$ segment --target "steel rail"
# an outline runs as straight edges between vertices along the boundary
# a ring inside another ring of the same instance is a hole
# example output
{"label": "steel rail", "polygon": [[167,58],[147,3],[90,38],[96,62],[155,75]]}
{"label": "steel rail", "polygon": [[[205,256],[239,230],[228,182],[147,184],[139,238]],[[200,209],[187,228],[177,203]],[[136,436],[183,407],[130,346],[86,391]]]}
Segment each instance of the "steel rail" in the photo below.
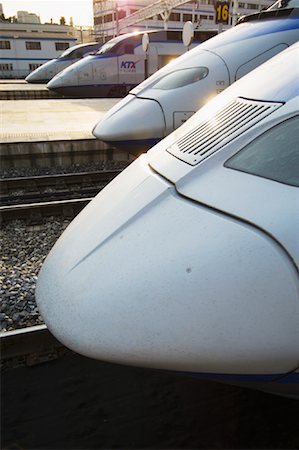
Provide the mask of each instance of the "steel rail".
{"label": "steel rail", "polygon": [[12,189],[16,189],[36,187],[36,186],[41,187],[54,185],[54,186],[58,183],[62,183],[71,184],[81,182],[85,182],[108,181],[112,179],[120,173],[123,169],[118,169],[114,170],[93,171],[89,172],[65,173],[50,175],[46,175],[27,177],[22,177],[4,178],[0,179],[0,193],[8,193]]}
{"label": "steel rail", "polygon": [[4,369],[8,367],[16,367],[26,365],[34,365],[53,360],[69,352],[50,332],[46,326],[47,325],[36,325],[38,326],[29,327],[0,333],[1,365]]}
{"label": "steel rail", "polygon": [[5,222],[18,219],[24,219],[33,224],[39,224],[44,218],[52,216],[60,216],[71,219],[87,205],[92,198],[84,198],[76,199],[34,203],[28,204],[5,206],[0,206],[0,222]]}

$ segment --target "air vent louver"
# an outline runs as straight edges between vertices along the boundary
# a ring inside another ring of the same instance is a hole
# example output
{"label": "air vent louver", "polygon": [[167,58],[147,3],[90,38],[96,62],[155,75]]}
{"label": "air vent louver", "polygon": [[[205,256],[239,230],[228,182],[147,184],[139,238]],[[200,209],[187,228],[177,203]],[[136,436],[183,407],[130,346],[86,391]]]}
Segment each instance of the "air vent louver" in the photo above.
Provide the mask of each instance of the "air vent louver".
{"label": "air vent louver", "polygon": [[208,156],[215,152],[225,145],[230,142],[246,130],[277,109],[283,103],[260,102],[238,98],[219,111],[213,118],[200,122],[200,124],[176,141],[172,146],[167,149],[168,152],[185,162],[191,165],[196,165]]}

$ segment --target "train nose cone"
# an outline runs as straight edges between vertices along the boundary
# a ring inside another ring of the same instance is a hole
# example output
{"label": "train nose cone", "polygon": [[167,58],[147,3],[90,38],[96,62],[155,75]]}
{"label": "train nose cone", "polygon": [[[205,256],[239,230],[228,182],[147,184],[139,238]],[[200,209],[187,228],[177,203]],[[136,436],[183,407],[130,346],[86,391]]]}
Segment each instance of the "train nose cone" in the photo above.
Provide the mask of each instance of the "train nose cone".
{"label": "train nose cone", "polygon": [[93,128],[93,134],[99,139],[108,142],[120,144],[134,143],[134,144],[147,142],[151,145],[165,136],[165,132],[166,126],[163,111],[158,102],[148,99],[141,99],[129,94],[125,100],[116,105],[112,112],[108,112],[98,124]]}
{"label": "train nose cone", "polygon": [[25,79],[25,81],[29,83],[34,82],[36,78],[35,74],[33,74],[33,72],[29,74]]}
{"label": "train nose cone", "polygon": [[44,65],[36,69],[28,75],[25,79],[26,82],[31,83],[45,83],[49,80],[46,79],[47,71],[47,70],[44,66]]}
{"label": "train nose cone", "polygon": [[280,247],[268,236],[248,224],[180,197],[172,186],[152,172],[147,165],[145,155],[138,159],[95,198],[71,224],[50,253],[39,275],[36,294],[39,309],[50,330],[66,345],[79,353],[98,359],[135,365],[186,371],[226,373],[286,373],[298,366],[298,276]]}
{"label": "train nose cone", "polygon": [[47,88],[54,91],[62,86],[62,79],[60,74],[59,74],[55,76],[47,83]]}

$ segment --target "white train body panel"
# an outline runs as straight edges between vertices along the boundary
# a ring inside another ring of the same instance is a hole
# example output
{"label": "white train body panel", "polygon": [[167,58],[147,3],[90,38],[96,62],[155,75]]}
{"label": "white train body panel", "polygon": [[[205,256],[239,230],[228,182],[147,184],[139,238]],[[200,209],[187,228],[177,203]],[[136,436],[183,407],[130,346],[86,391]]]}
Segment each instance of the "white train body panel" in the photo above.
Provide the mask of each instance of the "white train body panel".
{"label": "white train body panel", "polygon": [[[149,147],[181,125],[210,99],[221,92],[231,84],[299,39],[299,19],[298,10],[294,9],[289,17],[249,21],[238,25],[206,41],[177,59],[166,67],[161,69],[130,92],[127,98],[120,102],[105,115],[93,130],[94,135],[101,140],[120,146],[128,146],[131,150],[134,143],[138,148]],[[155,124],[155,112],[158,105],[164,118],[158,126],[152,126],[152,120]],[[207,73],[203,76],[196,77],[196,69],[205,68]],[[191,77],[193,69],[195,77]]]}
{"label": "white train body panel", "polygon": [[[48,88],[57,92],[63,95],[105,97],[109,96],[116,97],[123,97],[131,89],[142,82],[145,78],[145,54],[142,48],[142,36],[144,32],[130,33],[113,38],[104,45],[98,54],[88,57],[83,60],[76,63],[69,68],[60,73],[47,84]],[[150,41],[148,53],[148,74],[152,74],[173,59],[185,52],[186,49],[181,41],[175,40],[164,40],[171,35],[172,31],[147,31],[150,37]],[[191,47],[196,45],[194,42]]]}
{"label": "white train body panel", "polygon": [[68,49],[59,57],[47,62],[33,71],[25,78],[28,83],[47,83],[56,75],[63,70],[76,62],[80,60],[84,57],[98,50],[103,45],[99,43],[89,43],[87,44],[82,44],[74,46]]}
{"label": "white train body panel", "polygon": [[135,161],[91,201],[66,230],[51,251],[39,275],[37,287],[37,301],[41,314],[54,335],[73,350],[91,357],[114,362],[191,373],[203,377],[252,387],[290,396],[299,396],[299,107],[299,43],[246,76],[211,101],[181,127]]}

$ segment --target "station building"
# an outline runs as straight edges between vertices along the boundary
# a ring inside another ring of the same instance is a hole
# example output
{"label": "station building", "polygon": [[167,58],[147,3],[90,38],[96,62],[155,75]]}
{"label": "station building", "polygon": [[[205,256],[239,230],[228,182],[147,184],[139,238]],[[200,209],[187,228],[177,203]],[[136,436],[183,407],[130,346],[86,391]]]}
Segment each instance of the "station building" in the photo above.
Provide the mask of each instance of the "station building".
{"label": "station building", "polygon": [[[141,31],[147,29],[164,29],[181,31],[185,22],[190,21],[193,23],[196,31],[213,31],[217,32],[218,27],[215,23],[215,0],[194,0],[185,2],[181,2],[181,6],[173,7],[171,5],[179,3],[172,0],[163,0],[159,1],[147,0],[93,0],[94,18],[94,28],[96,40],[105,42],[116,35],[128,32],[137,31]],[[228,28],[234,24],[239,16],[255,13],[261,9],[269,7],[273,2],[272,0],[246,0],[242,2],[235,0],[229,3],[229,17],[228,24],[223,27],[223,29]],[[137,23],[129,19],[132,14],[136,15]],[[139,20],[142,16],[142,9],[144,13],[145,20]],[[161,8],[164,9],[162,13],[158,12]],[[147,11],[143,10],[147,7]]]}
{"label": "station building", "polygon": [[4,79],[9,78],[25,78],[30,72],[49,60],[58,57],[63,51],[77,43],[76,37],[73,27],[67,25],[51,24],[42,24],[34,18],[34,23],[27,23],[28,17],[22,10],[20,17],[21,21],[16,22],[0,21],[0,78]]}

